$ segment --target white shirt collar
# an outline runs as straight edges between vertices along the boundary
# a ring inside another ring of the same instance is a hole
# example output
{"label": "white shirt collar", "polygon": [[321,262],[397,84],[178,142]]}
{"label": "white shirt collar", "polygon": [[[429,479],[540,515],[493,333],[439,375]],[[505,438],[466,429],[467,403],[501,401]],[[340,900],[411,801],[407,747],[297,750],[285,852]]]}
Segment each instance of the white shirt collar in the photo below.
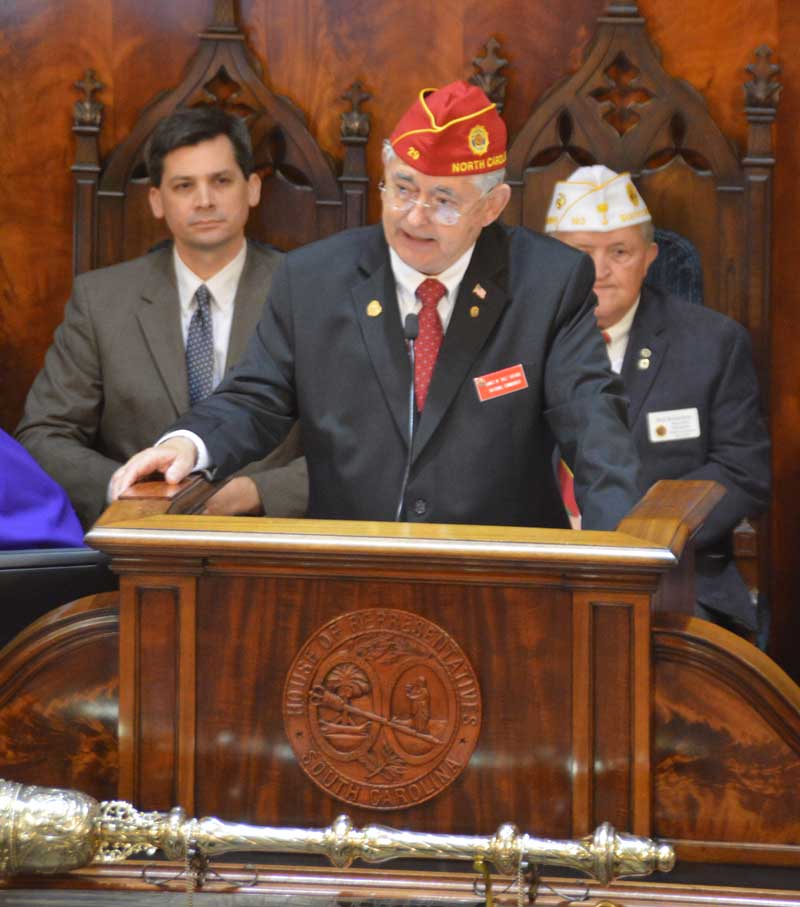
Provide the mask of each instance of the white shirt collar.
{"label": "white shirt collar", "polygon": [[620,373],[628,344],[632,324],[640,302],[640,295],[634,304],[619,321],[610,327],[605,329],[605,333],[611,338],[606,347],[609,360],[614,371]]}
{"label": "white shirt collar", "polygon": [[437,305],[443,329],[446,333],[455,304],[459,288],[469,264],[474,248],[474,243],[459,259],[438,275],[430,275],[424,274],[409,266],[390,247],[390,262],[395,280],[397,300],[402,323],[408,314],[420,312],[421,304],[416,295],[417,288],[426,278],[434,276],[443,283],[447,291]]}
{"label": "white shirt collar", "polygon": [[405,291],[414,296],[419,285],[429,277],[434,277],[444,284],[448,294],[452,299],[456,297],[459,287],[470,262],[475,245],[473,244],[462,256],[441,273],[437,275],[424,274],[406,264],[394,250],[390,248],[391,264],[396,283],[402,286]]}
{"label": "white shirt collar", "polygon": [[173,259],[182,314],[186,315],[191,307],[197,288],[204,283],[212,296],[212,305],[216,305],[223,313],[232,310],[240,277],[244,268],[247,252],[247,242],[244,241],[240,250],[234,258],[211,278],[204,280],[197,276],[183,261],[178,253],[177,246],[173,244]]}

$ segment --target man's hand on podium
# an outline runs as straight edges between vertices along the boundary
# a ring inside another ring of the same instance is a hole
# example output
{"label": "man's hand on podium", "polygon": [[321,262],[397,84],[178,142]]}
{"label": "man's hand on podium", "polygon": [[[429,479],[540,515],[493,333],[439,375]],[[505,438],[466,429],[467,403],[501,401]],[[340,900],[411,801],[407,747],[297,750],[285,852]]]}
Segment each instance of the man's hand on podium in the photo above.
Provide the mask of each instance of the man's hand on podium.
{"label": "man's hand on podium", "polygon": [[110,490],[110,500],[116,500],[136,482],[156,472],[163,474],[165,481],[171,484],[178,484],[191,472],[197,461],[197,449],[190,439],[180,436],[173,436],[156,447],[147,448],[134,455],[112,475]]}

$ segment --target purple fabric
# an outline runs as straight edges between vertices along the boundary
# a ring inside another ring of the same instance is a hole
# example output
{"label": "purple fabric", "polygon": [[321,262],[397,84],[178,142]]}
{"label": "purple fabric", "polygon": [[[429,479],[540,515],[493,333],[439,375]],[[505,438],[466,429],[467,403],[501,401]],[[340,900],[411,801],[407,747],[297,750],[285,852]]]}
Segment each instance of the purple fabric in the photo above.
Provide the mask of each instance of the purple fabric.
{"label": "purple fabric", "polygon": [[31,548],[83,547],[83,530],[65,492],[51,477],[47,475],[23,447],[0,429],[0,550],[13,550]]}

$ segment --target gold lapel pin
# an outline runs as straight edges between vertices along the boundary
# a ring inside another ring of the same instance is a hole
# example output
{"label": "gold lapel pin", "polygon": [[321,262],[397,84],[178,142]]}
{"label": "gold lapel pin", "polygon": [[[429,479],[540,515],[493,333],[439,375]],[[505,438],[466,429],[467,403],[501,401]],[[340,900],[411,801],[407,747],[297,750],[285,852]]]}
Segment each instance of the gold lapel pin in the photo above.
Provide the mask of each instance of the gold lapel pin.
{"label": "gold lapel pin", "polygon": [[647,358],[640,358],[637,363],[637,367],[641,370],[645,370],[649,368],[650,364],[650,360]]}
{"label": "gold lapel pin", "polygon": [[373,318],[379,316],[382,312],[382,306],[379,300],[374,299],[367,305],[366,312],[368,316]]}
{"label": "gold lapel pin", "polygon": [[480,308],[476,304],[470,308],[470,317],[475,318],[479,317],[480,313]]}
{"label": "gold lapel pin", "polygon": [[639,353],[640,357],[649,359],[652,355],[652,350],[646,347],[641,349]]}
{"label": "gold lapel pin", "polygon": [[486,299],[487,292],[480,283],[476,283],[472,291],[472,293],[482,300]]}

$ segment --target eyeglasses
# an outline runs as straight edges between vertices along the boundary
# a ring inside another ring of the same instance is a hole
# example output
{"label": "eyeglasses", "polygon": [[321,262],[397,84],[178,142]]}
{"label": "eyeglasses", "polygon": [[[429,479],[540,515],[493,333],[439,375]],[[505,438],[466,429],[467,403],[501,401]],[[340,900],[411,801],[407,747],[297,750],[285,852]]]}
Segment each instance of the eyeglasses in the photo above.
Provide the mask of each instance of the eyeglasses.
{"label": "eyeglasses", "polygon": [[462,210],[457,203],[445,196],[435,196],[432,202],[421,201],[418,193],[405,186],[388,185],[381,181],[378,188],[384,196],[392,210],[408,214],[414,207],[425,209],[429,217],[440,225],[451,226],[457,223],[460,217],[476,206],[491,190],[483,193],[472,203]]}

